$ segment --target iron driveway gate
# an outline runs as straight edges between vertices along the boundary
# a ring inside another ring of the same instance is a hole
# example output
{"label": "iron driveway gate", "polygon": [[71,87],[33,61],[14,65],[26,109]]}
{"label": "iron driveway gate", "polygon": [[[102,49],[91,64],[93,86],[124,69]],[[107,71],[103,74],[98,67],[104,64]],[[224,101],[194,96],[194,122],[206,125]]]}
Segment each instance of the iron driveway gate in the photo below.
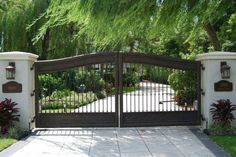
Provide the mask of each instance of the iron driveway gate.
{"label": "iron driveway gate", "polygon": [[117,79],[113,80],[111,76],[107,77],[107,82],[114,82],[112,91],[115,94],[105,98],[99,86],[103,86],[104,82],[101,80],[100,73],[101,67],[111,69],[114,73],[114,78],[118,77],[118,58],[116,53],[103,53],[99,54],[92,54],[56,60],[46,61],[40,61],[35,63],[36,83],[36,127],[74,127],[111,126],[118,126],[118,121],[117,117],[118,113],[117,105],[118,101],[118,84]]}
{"label": "iron driveway gate", "polygon": [[[195,125],[200,124],[201,89],[200,78],[201,66],[200,62],[187,60],[183,60],[164,56],[130,53],[124,53],[120,55],[119,62],[119,73],[124,75],[120,75],[119,83],[120,91],[121,91],[120,98],[121,105],[120,106],[120,115],[121,119],[120,124],[122,126],[147,126],[170,125]],[[124,92],[124,88],[129,88],[130,82],[121,77],[128,73],[133,73],[138,77],[132,79],[140,79],[137,83],[136,89],[131,92]]]}
{"label": "iron driveway gate", "polygon": [[130,126],[178,125],[193,125],[200,124],[200,90],[200,75],[201,63],[196,61],[182,60],[169,57],[137,53],[124,53],[115,52],[111,53],[106,53],[90,54],[74,57],[55,60],[43,61],[39,61],[35,63],[36,111],[36,127],[87,127],[110,126],[119,126],[123,127]]}

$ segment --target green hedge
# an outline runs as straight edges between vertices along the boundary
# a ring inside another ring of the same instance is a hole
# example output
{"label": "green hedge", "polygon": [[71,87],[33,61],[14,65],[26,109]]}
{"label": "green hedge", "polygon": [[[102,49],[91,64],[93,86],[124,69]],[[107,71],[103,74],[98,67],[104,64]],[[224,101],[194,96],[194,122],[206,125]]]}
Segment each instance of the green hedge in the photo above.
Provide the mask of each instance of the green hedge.
{"label": "green hedge", "polygon": [[78,93],[74,91],[67,90],[64,90],[60,91],[55,91],[49,96],[45,97],[40,100],[41,104],[42,110],[49,109],[61,109],[66,108],[73,109],[78,108],[82,106],[86,105],[92,102],[97,100],[97,95],[92,92],[82,93]]}
{"label": "green hedge", "polygon": [[168,72],[166,68],[158,68],[152,67],[154,68],[148,67],[145,70],[144,79],[154,82],[164,84],[169,84],[168,79],[168,78],[171,73],[169,70]]}
{"label": "green hedge", "polygon": [[187,105],[192,105],[194,100],[198,99],[197,98],[197,93],[196,84],[197,80],[196,73],[195,73],[191,71],[182,71],[184,72],[179,71],[175,71],[169,76],[168,81],[171,87],[175,92],[176,93],[175,98],[175,99],[178,103],[178,105],[185,105],[187,102]]}

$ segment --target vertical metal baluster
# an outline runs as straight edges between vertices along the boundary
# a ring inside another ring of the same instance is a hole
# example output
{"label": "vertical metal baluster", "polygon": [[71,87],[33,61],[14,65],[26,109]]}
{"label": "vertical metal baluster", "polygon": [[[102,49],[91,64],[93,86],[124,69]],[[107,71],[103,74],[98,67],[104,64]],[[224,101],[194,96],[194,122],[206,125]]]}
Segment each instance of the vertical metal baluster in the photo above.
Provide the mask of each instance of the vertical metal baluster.
{"label": "vertical metal baluster", "polygon": [[52,94],[51,89],[51,84],[49,84],[49,91],[48,89],[49,93],[49,98],[48,102],[50,107],[49,108],[48,113],[51,113],[51,107],[52,109],[51,105],[51,101],[50,103],[51,97],[51,92]]}
{"label": "vertical metal baluster", "polygon": [[[154,112],[158,111],[157,110],[157,100],[156,102],[157,92],[156,90],[157,86],[156,87],[158,80],[155,80],[154,83],[155,83],[154,86]],[[158,71],[156,65],[155,68],[156,73],[157,71],[157,77],[158,75]]]}
{"label": "vertical metal baluster", "polygon": [[[105,112],[105,101],[104,103],[105,99],[104,101],[105,98],[102,98],[102,112]],[[103,69],[102,73],[104,76],[105,71],[106,71],[105,66],[105,64],[103,64],[103,68],[102,71]],[[102,78],[103,76],[99,76]],[[102,92],[101,90],[100,92]]]}
{"label": "vertical metal baluster", "polygon": [[[179,105],[177,100],[178,100],[177,92],[175,90],[175,97],[176,101],[175,99],[176,103],[175,108],[176,106],[175,111],[179,111]],[[180,70],[175,69],[175,73],[180,73]]]}
{"label": "vertical metal baluster", "polygon": [[[77,84],[74,83],[73,90],[74,91],[73,94],[74,99],[73,100],[73,113],[76,113],[77,109],[76,104],[77,104],[76,99],[77,89],[76,91]],[[76,79],[77,77],[76,76],[77,72],[77,68],[74,69],[75,77]],[[77,80],[74,81],[77,82]]]}
{"label": "vertical metal baluster", "polygon": [[[106,110],[103,112],[108,112],[108,96],[106,92],[104,93],[106,93],[106,97],[105,98],[106,102],[105,106],[106,104]],[[106,76],[107,77],[109,71],[108,68],[108,64],[110,63],[106,63]],[[109,82],[109,80],[108,82],[109,78],[106,78],[105,77],[104,75],[104,80],[106,79],[105,83],[105,90],[106,91],[106,82],[110,83]]]}
{"label": "vertical metal baluster", "polygon": [[[101,102],[99,106],[99,110],[100,112],[104,112],[104,99],[102,97]],[[102,69],[102,73],[104,73],[104,64],[100,64],[103,68]],[[101,75],[100,73],[100,77],[103,77]],[[99,92],[101,92],[100,90]]]}
{"label": "vertical metal baluster", "polygon": [[[172,89],[173,94],[172,95],[174,102],[174,111],[176,111],[176,100],[175,95],[176,97],[176,91],[175,93],[174,89]],[[176,69],[174,69],[173,71],[175,74],[176,70]]]}
{"label": "vertical metal baluster", "polygon": [[[142,90],[143,88],[142,92],[143,90],[142,95],[142,103],[141,108],[142,106],[142,112],[145,112],[144,105],[145,107],[144,103],[145,105],[146,90],[146,86],[145,85],[147,77],[146,75],[145,78],[142,83]],[[146,70],[148,69],[148,66],[146,65],[144,65]]]}
{"label": "vertical metal baluster", "polygon": [[[94,112],[97,112],[97,105],[99,105],[100,100],[97,96],[97,100],[94,105],[95,105],[94,108]],[[101,68],[100,64],[96,64],[96,67],[98,67],[98,71],[97,71],[95,72],[97,75],[97,72],[101,73],[100,72]],[[96,95],[97,90],[96,86],[94,86],[94,91]],[[98,106],[98,108],[99,108],[99,107]]]}
{"label": "vertical metal baluster", "polygon": [[[95,108],[96,104],[96,103],[98,100],[98,99],[95,93],[96,89],[94,85],[92,88],[93,95],[94,94],[95,95],[97,100],[93,103],[93,107],[91,108],[93,108],[91,112],[96,112]],[[95,70],[93,71],[93,75],[95,75],[97,70],[97,64],[94,64],[95,69],[94,67]],[[100,70],[99,66],[98,68],[98,72]]]}
{"label": "vertical metal baluster", "polygon": [[[149,111],[148,110],[148,106],[147,108],[148,104],[148,81],[150,80],[146,80],[145,85],[145,87],[146,91],[145,89],[146,93],[146,99],[145,108],[145,112]],[[151,67],[149,66],[148,66],[149,68]],[[147,79],[149,79],[148,77]]]}
{"label": "vertical metal baluster", "polygon": [[[41,108],[40,109],[42,113],[46,113],[46,110],[45,109],[43,110],[43,106],[46,106],[45,100],[46,100],[46,94],[44,96],[42,91],[42,97],[41,97]],[[41,82],[40,82],[40,80],[38,79],[39,80],[39,86],[43,92],[43,88],[44,88]],[[48,88],[47,86],[46,88]],[[39,77],[39,76],[38,76]],[[46,108],[46,107],[45,107]]]}
{"label": "vertical metal baluster", "polygon": [[[146,105],[148,113],[150,111],[151,99],[151,81],[152,79],[150,75],[149,78],[149,79],[147,83],[147,104]],[[150,65],[150,68],[152,68],[152,65]]]}
{"label": "vertical metal baluster", "polygon": [[164,76],[166,84],[166,89],[167,103],[167,110],[169,113],[170,109],[170,101],[169,90],[169,86],[167,80],[167,76],[169,72],[169,68],[166,68],[165,76]]}
{"label": "vertical metal baluster", "polygon": [[[41,82],[39,78],[40,75],[36,75],[37,77],[37,79],[36,79],[38,82],[37,81],[38,85],[39,90],[37,90],[42,92],[38,92],[38,95],[37,94],[38,98],[37,97],[38,102],[37,102],[39,106],[37,106],[38,108],[38,113],[44,113],[43,106],[43,99],[44,97],[43,92],[42,88],[43,89]],[[38,96],[40,94],[40,97]]]}
{"label": "vertical metal baluster", "polygon": [[[130,112],[131,110],[132,99],[131,98],[131,93],[129,92],[127,92],[127,89],[129,85],[129,83],[127,80],[127,85],[125,91],[126,89],[126,91],[128,94],[128,98],[130,102],[127,104],[128,108],[127,107],[127,112]],[[126,66],[126,76],[128,72],[129,74],[128,69],[130,70],[130,64],[127,63]]]}
{"label": "vertical metal baluster", "polygon": [[[175,106],[173,96],[173,90],[171,86],[170,87],[170,92],[171,106],[171,111],[173,111]],[[168,77],[169,79],[169,76],[173,73],[174,69],[171,69],[171,70]],[[170,86],[170,83],[169,84]]]}
{"label": "vertical metal baluster", "polygon": [[[134,89],[134,85],[131,85],[131,88],[132,100],[131,112],[134,112],[135,104],[135,98]],[[131,65],[131,69],[134,75],[135,75],[135,73],[134,64],[129,64]]]}
{"label": "vertical metal baluster", "polygon": [[[80,84],[77,84],[77,88],[78,92],[77,95],[78,99],[77,97],[78,101],[78,108],[77,113],[80,113],[81,111],[81,96],[80,98],[81,95]],[[81,73],[80,75],[81,71],[81,67],[78,67],[77,72],[78,73],[78,77],[76,78],[80,79]]]}
{"label": "vertical metal baluster", "polygon": [[[159,108],[160,104],[160,95],[159,97],[160,93],[159,82],[157,79],[156,84],[156,91],[157,89],[156,94],[156,100],[155,98],[156,104],[156,112],[158,112],[160,107]],[[157,72],[157,76],[159,77],[159,67],[157,66],[156,68]]]}
{"label": "vertical metal baluster", "polygon": [[[85,110],[85,113],[88,113],[88,103],[87,105],[88,99],[88,95],[87,95],[89,90],[87,89],[89,88],[86,88],[85,93],[85,102],[86,106],[84,106]],[[89,66],[85,66],[85,70],[87,70],[84,72],[87,72],[91,74],[91,68]],[[92,83],[92,82],[91,81],[91,83]]]}
{"label": "vertical metal baluster", "polygon": [[[94,101],[92,98],[93,98],[92,92],[92,88],[93,88],[92,86],[90,90],[88,90],[90,98],[91,99],[92,99],[91,103],[89,103],[90,105],[89,110],[86,111],[89,113],[91,112],[92,105]],[[93,65],[91,65],[91,73],[92,75],[95,69]]]}
{"label": "vertical metal baluster", "polygon": [[[161,82],[162,88],[161,86],[162,92],[162,103],[163,101],[161,111],[164,111],[164,107],[165,101],[164,103],[165,99],[164,94],[165,90],[164,92],[165,88],[164,90],[164,84],[162,79],[161,77]],[[162,78],[163,68],[162,66],[160,70],[162,71],[160,71],[161,75]]]}
{"label": "vertical metal baluster", "polygon": [[123,85],[123,89],[122,87],[123,91],[123,112],[127,112],[128,108],[128,103],[127,94],[125,90],[126,88],[127,82],[125,80],[126,72],[127,68],[126,63],[123,63],[123,71],[122,69],[123,73],[118,75],[122,75]]}
{"label": "vertical metal baluster", "polygon": [[[149,112],[152,112],[153,110],[153,102],[152,104],[153,100],[152,102],[153,94],[153,89],[152,91],[153,85],[153,81],[150,77],[150,87],[149,88],[150,92],[149,90],[150,96],[150,107]],[[153,66],[152,64],[152,68],[156,68]]]}
{"label": "vertical metal baluster", "polygon": [[[81,111],[83,113],[84,112],[84,106],[83,106],[83,103],[84,103],[84,98],[83,97],[84,97],[84,91],[83,90],[81,91],[81,102],[82,102]],[[85,74],[84,69],[85,67],[83,66],[81,70],[82,71],[81,73],[82,73],[82,77]],[[85,82],[82,83],[82,84],[85,84]],[[86,87],[86,88],[88,88]],[[86,85],[85,85],[86,86]]]}
{"label": "vertical metal baluster", "polygon": [[111,88],[111,92],[109,96],[110,98],[110,106],[109,104],[110,108],[109,112],[112,112],[113,108],[113,102],[112,104],[113,94],[112,89],[114,85],[113,82],[113,78],[114,72],[113,65],[111,62],[109,65],[111,72],[110,80],[111,84],[110,83]]}
{"label": "vertical metal baluster", "polygon": [[[68,97],[67,95],[65,99],[66,101],[66,113],[70,113],[69,100],[71,100],[67,98],[70,97],[70,93]],[[70,74],[70,70],[67,70],[66,72],[66,76],[65,81],[66,79],[67,83],[66,87],[67,85],[66,89],[69,89],[70,87],[70,83],[68,81],[69,78],[68,78]]]}
{"label": "vertical metal baluster", "polygon": [[[138,66],[138,75],[139,79],[138,86],[138,94],[137,92],[138,96],[138,107],[137,112],[140,112],[140,103],[141,99],[140,90],[140,82],[142,81],[141,78],[142,73],[141,75],[142,69],[142,68],[140,64]],[[141,70],[141,71],[140,72],[140,70]]]}
{"label": "vertical metal baluster", "polygon": [[[132,112],[135,112],[136,106],[136,104],[135,95],[136,97],[135,92],[135,88],[136,84],[134,84],[132,88],[133,88],[132,93],[133,93],[133,97],[134,101],[133,100],[133,105],[132,108],[133,106]],[[135,64],[130,64],[133,65],[133,66],[132,70],[135,72],[133,72],[135,76],[136,71],[135,66]]]}
{"label": "vertical metal baluster", "polygon": [[[48,113],[48,109],[46,108],[48,108],[50,104],[49,103],[49,95],[46,95],[50,93],[49,92],[49,87],[51,86],[47,86],[44,88],[48,89],[47,91],[48,93],[45,94],[44,105],[45,103],[45,113]],[[47,96],[48,98],[48,104],[47,101]]]}

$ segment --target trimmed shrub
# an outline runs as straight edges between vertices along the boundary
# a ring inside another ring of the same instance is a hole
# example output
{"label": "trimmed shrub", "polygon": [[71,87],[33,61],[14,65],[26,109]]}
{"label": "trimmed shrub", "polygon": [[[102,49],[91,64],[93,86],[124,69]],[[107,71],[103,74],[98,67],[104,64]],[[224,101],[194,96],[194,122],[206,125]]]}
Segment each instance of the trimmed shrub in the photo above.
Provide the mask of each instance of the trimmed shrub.
{"label": "trimmed shrub", "polygon": [[227,135],[236,135],[236,128],[233,126],[225,125],[227,126],[221,127],[223,126],[215,123],[211,125],[208,130],[205,130],[206,133],[212,135],[220,135],[218,136]]}
{"label": "trimmed shrub", "polygon": [[44,97],[47,96],[51,95],[55,90],[62,90],[64,88],[64,84],[61,78],[62,77],[58,77],[51,75],[53,74],[42,74],[44,75],[40,75],[39,78],[41,88],[40,89],[40,95]]}
{"label": "trimmed shrub", "polygon": [[81,71],[77,73],[76,72],[75,81],[78,88],[81,85],[85,85],[86,91],[94,91],[92,92],[96,93],[105,89],[105,82],[101,77],[99,73],[92,71],[84,70],[86,71]]}
{"label": "trimmed shrub", "polygon": [[103,80],[104,78],[105,82],[112,84],[115,84],[115,76],[114,78],[115,74],[114,72],[105,72],[103,75]]}
{"label": "trimmed shrub", "polygon": [[196,85],[197,80],[196,74],[190,71],[186,71],[180,72],[181,71],[176,71],[169,75],[168,81],[171,87],[175,92],[175,96],[174,98],[176,102],[177,100],[178,105],[184,106],[185,104],[189,105],[192,105],[193,103],[197,98],[197,94]]}
{"label": "trimmed shrub", "polygon": [[67,90],[62,90],[60,91],[55,91],[49,96],[42,98],[40,101],[42,105],[42,108],[43,110],[48,109],[62,109],[64,108],[75,109],[88,104],[92,102],[97,100],[97,95],[92,92],[82,93],[78,93],[73,91]]}
{"label": "trimmed shrub", "polygon": [[170,72],[163,68],[153,68],[150,67],[146,68],[144,79],[145,77],[145,79],[153,82],[165,84],[169,84],[168,79],[168,78],[170,74]]}
{"label": "trimmed shrub", "polygon": [[10,100],[12,99],[5,99],[5,100],[0,102],[0,121],[1,133],[3,133],[4,134],[8,132],[9,128],[13,126],[13,122],[15,121],[19,121],[19,115],[17,113],[19,112],[19,108],[16,108],[17,103],[16,103],[12,101]]}
{"label": "trimmed shrub", "polygon": [[129,86],[127,87],[134,86],[140,82],[140,78],[137,72],[133,71],[128,71],[127,73],[123,74],[123,81],[124,85]]}

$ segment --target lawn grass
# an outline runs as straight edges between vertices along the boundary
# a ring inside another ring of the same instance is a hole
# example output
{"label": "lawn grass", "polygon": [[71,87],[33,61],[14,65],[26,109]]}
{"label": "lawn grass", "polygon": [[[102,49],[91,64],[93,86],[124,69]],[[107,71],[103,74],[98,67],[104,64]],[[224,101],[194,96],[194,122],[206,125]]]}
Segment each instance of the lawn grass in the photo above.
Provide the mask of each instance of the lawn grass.
{"label": "lawn grass", "polygon": [[232,155],[232,157],[236,157],[236,136],[210,136],[210,138],[220,146],[226,151]]}
{"label": "lawn grass", "polygon": [[0,138],[0,151],[1,151],[13,144],[17,141],[16,139],[6,138]]}

